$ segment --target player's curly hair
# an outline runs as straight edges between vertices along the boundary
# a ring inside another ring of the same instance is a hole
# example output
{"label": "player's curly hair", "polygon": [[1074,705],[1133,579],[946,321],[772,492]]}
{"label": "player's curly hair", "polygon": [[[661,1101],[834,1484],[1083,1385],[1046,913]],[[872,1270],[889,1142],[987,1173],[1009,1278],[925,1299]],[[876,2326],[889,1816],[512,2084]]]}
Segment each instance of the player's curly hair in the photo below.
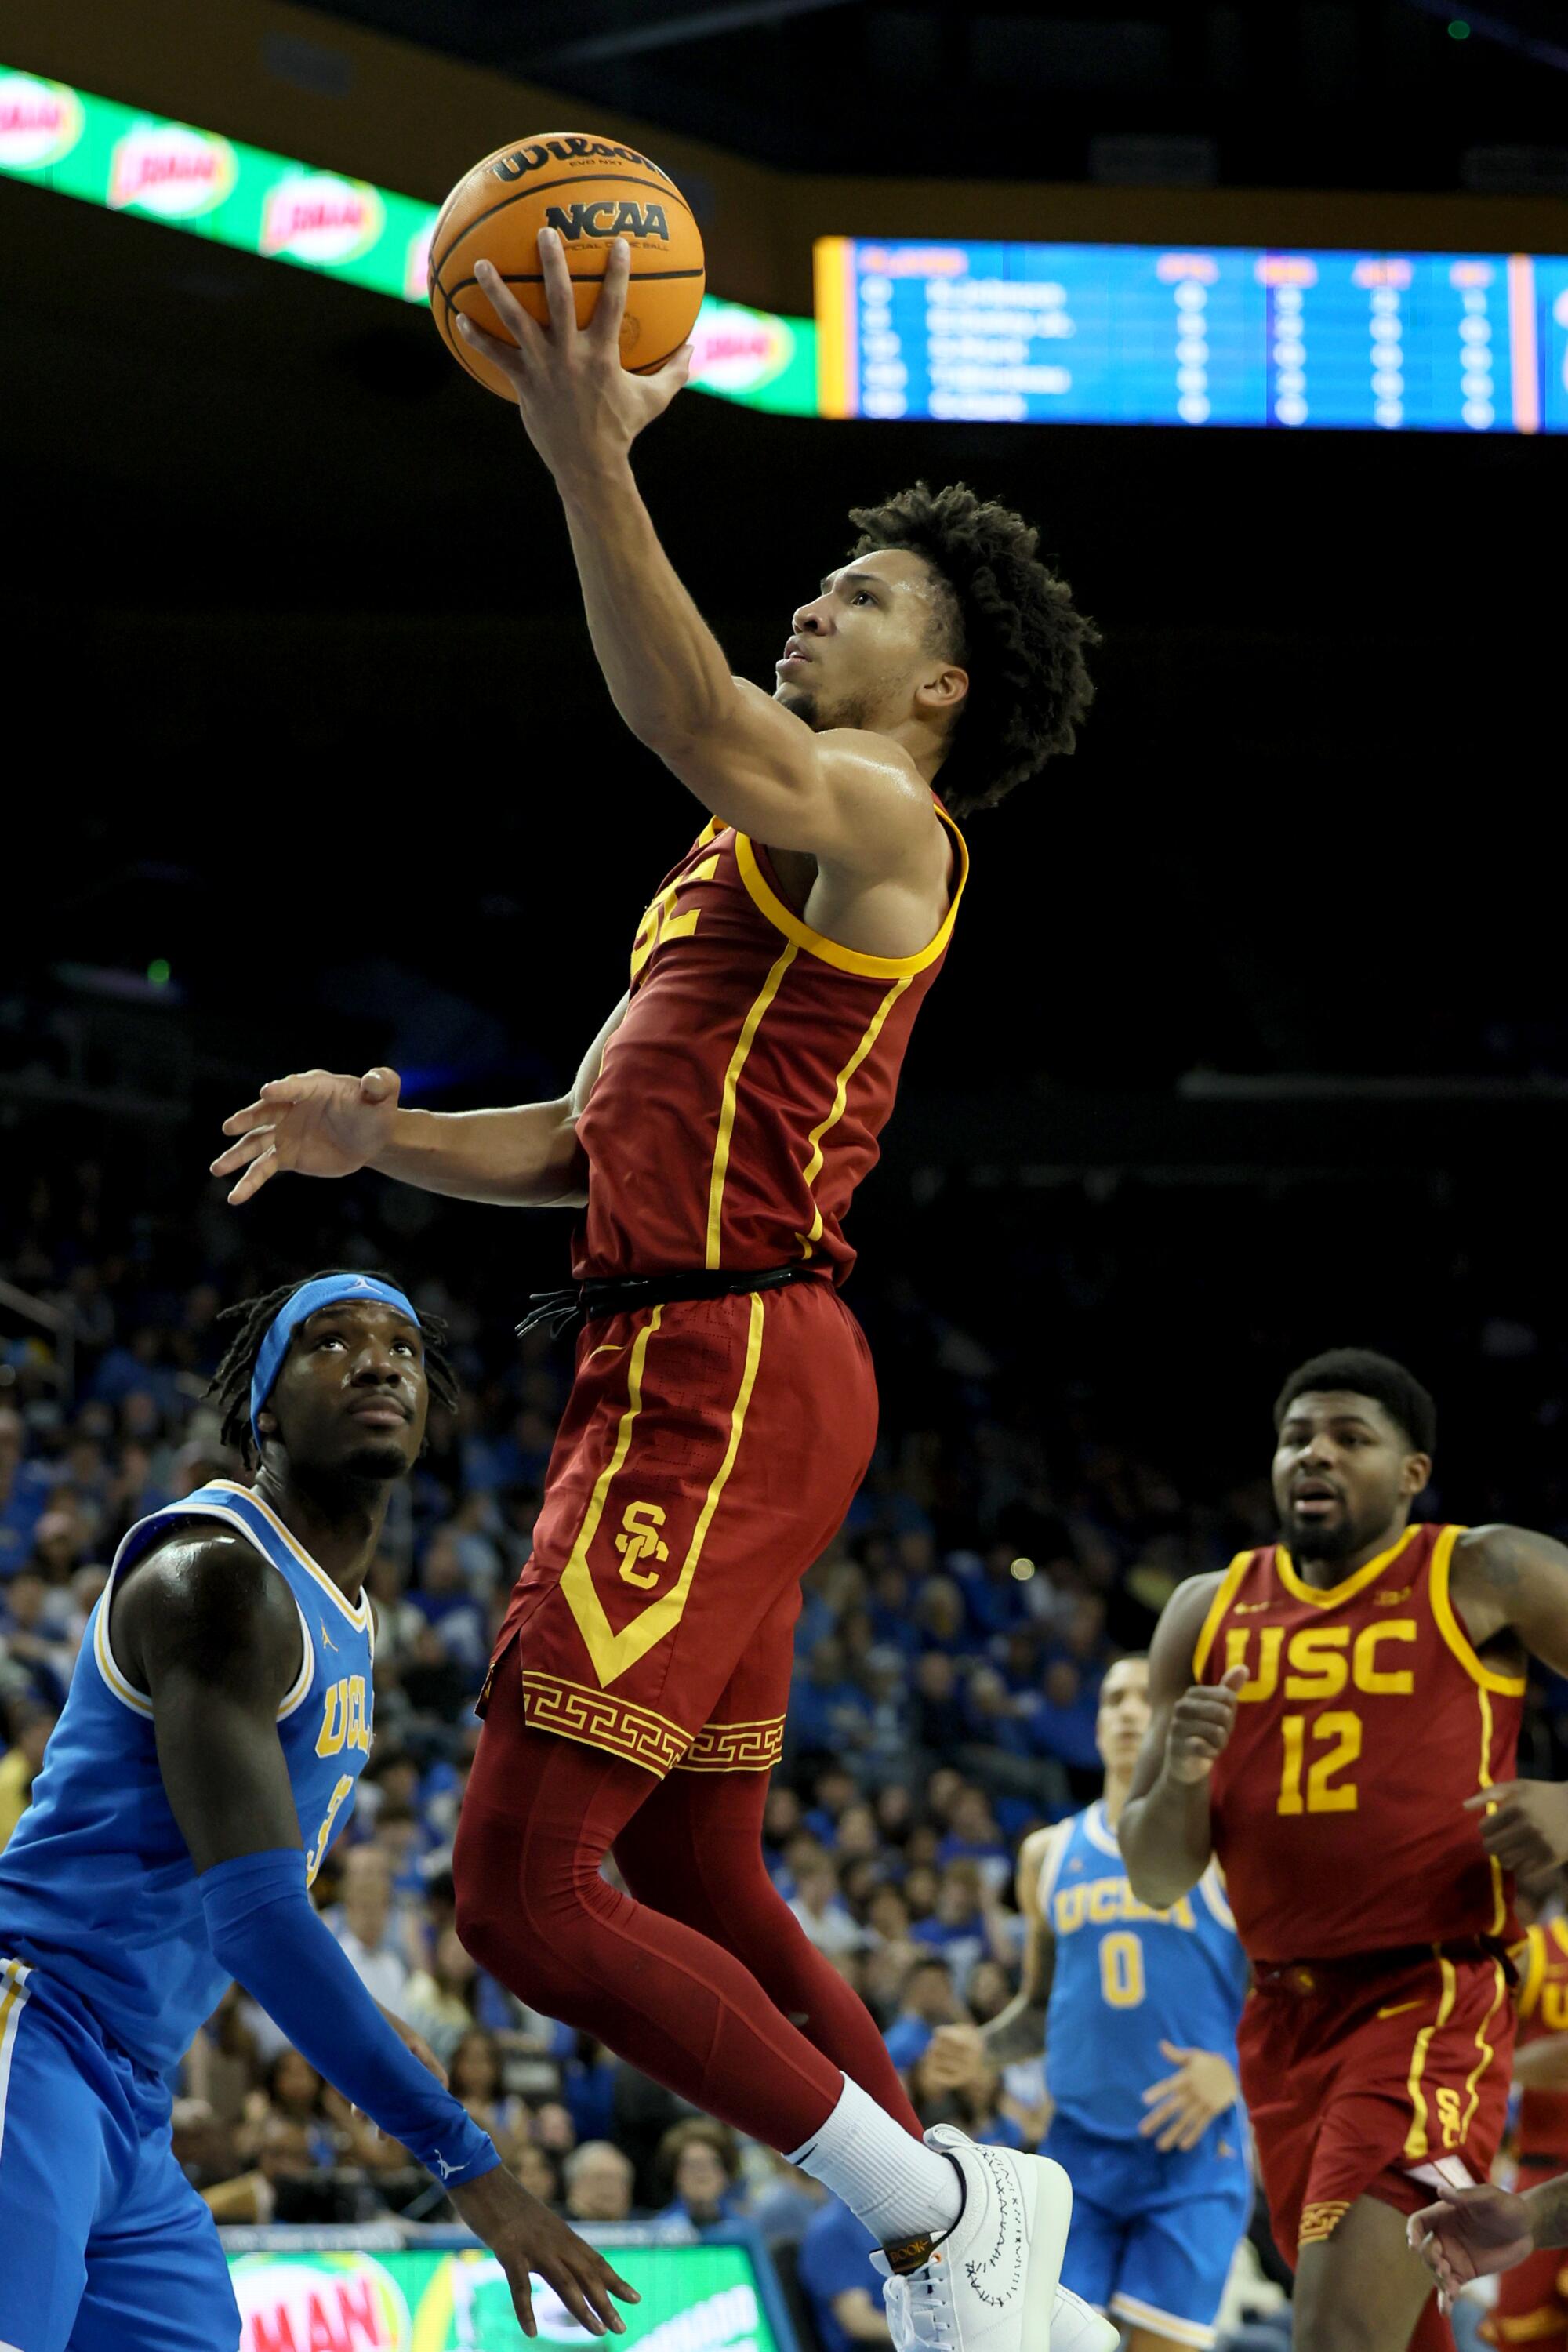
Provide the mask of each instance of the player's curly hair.
{"label": "player's curly hair", "polygon": [[[342,1270],[331,1267],[282,1285],[256,1298],[222,1310],[215,1319],[220,1324],[235,1326],[234,1335],[215,1372],[206,1393],[221,1412],[220,1437],[224,1444],[238,1452],[248,1468],[259,1460],[250,1420],[250,1386],[264,1338],[279,1310],[301,1287]],[[424,1364],[431,1399],[442,1410],[456,1411],[459,1400],[457,1378],[446,1348],[448,1328],[443,1318],[422,1313],[419,1319],[424,1338]],[[373,1278],[396,1286],[395,1276],[372,1270]]]}
{"label": "player's curly hair", "polygon": [[1436,1409],[1430,1392],[1402,1363],[1373,1349],[1343,1347],[1323,1352],[1300,1364],[1283,1385],[1274,1407],[1274,1427],[1279,1432],[1291,1405],[1302,1394],[1314,1391],[1346,1391],[1378,1402],[1408,1440],[1413,1451],[1431,1456],[1436,1451]]}
{"label": "player's curly hair", "polygon": [[937,616],[942,650],[969,671],[971,684],[942,764],[940,787],[943,802],[956,816],[994,804],[1037,772],[1048,757],[1074,750],[1077,730],[1094,695],[1084,656],[1100,638],[1096,625],[1074,606],[1069,587],[1037,553],[1038,532],[1015,512],[956,482],[934,491],[922,480],[876,506],[850,509],[849,520],[861,533],[850,559],[885,549],[905,549],[926,559],[946,584]]}

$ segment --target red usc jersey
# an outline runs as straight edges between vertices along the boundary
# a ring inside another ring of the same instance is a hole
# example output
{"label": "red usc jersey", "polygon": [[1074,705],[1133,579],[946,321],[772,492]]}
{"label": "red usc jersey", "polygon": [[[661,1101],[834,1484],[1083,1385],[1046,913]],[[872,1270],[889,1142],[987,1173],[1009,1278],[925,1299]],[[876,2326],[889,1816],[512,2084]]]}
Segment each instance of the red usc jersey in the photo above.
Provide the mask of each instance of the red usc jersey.
{"label": "red usc jersey", "polygon": [[1524,1682],[1487,1666],[1468,1641],[1449,1598],[1449,1562],[1459,1528],[1415,1525],[1392,1549],[1325,1591],[1305,1583],[1281,1545],[1239,1555],[1215,1593],[1194,1654],[1194,1679],[1215,1683],[1237,1663],[1248,1666],[1231,1739],[1210,1780],[1215,1841],[1244,1948],[1259,1964],[1342,1958],[1426,1943],[1515,1939],[1510,1882],[1487,1854],[1465,1800],[1493,1782],[1512,1780]]}
{"label": "red usc jersey", "polygon": [[[1560,1918],[1532,1925],[1513,1956],[1521,1979],[1516,2006],[1519,2021],[1518,2047],[1568,2031],[1568,1921]],[[1568,2168],[1568,2091],[1525,2090],[1522,2094],[1517,2137],[1521,2161],[1554,2158],[1561,2168]]]}
{"label": "red usc jersey", "polygon": [[910,958],[871,957],[815,932],[785,900],[765,850],[731,828],[711,824],[666,880],[642,919],[632,950],[630,1003],[576,1129],[589,1163],[588,1207],[574,1241],[576,1277],[709,1268],[752,1269],[814,1258],[841,1283],[854,1260],[840,1226],[857,1185],[876,1160],[914,1017],[944,958],[968,867],[963,836],[938,806],[954,850],[949,910],[931,944]]}

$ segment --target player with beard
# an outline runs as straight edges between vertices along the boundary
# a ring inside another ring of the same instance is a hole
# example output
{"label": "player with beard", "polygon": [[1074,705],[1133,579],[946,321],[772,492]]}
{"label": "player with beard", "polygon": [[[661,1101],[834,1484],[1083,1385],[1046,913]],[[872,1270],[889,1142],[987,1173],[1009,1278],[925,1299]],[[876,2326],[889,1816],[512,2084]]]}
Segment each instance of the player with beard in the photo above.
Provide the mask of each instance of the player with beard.
{"label": "player with beard", "polygon": [[1120,1834],[1134,1893],[1162,1908],[1185,1894],[1216,1855],[1256,1982],[1238,2036],[1242,2075],[1277,2242],[1296,2267],[1295,2352],[1394,2352],[1453,2345],[1426,2268],[1406,2245],[1405,2220],[1440,2193],[1485,2179],[1503,2127],[1514,2026],[1509,1994],[1512,1871],[1547,1866],[1568,1852],[1568,1790],[1513,1780],[1527,1655],[1568,1671],[1568,1549],[1512,1527],[1411,1523],[1412,1506],[1430,1482],[1436,1421],[1431,1396],[1402,1365],[1366,1349],[1335,1349],[1300,1366],[1278,1398],[1272,1479],[1281,1538],[1184,1585],[1166,1606],[1151,1651],[1152,1722]]}
{"label": "player with beard", "polygon": [[422,2042],[373,2000],[310,1901],[308,1888],[349,1818],[372,1736],[374,1620],[362,1580],[377,1549],[390,1496],[422,1451],[429,1399],[457,1402],[441,1328],[388,1280],[329,1271],[227,1312],[238,1328],[213,1381],[225,1438],[251,1465],[248,1482],[218,1477],[137,1523],[123,1538],[85,1633],[69,1694],[22,1821],[0,1858],[0,2352],[235,2352],[241,2321],[216,2226],[172,2154],[169,2078],[233,1979],[240,1981],[319,2073],[438,2175],[459,2215],[497,2253],[523,2327],[534,2334],[528,2273],[537,2268],[594,2335],[623,2328],[609,2294],[633,2295],[600,2257],[510,2176]]}
{"label": "player with beard", "polygon": [[[561,1101],[450,1117],[399,1108],[395,1075],[310,1073],[272,1084],[226,1125],[236,1142],[215,1164],[243,1202],[279,1170],[342,1176],[362,1166],[468,1201],[580,1206],[572,1288],[544,1308],[580,1324],[575,1368],[527,1565],[503,1622],[454,1855],[459,1933],[471,1954],[531,2006],[582,2029],[694,2105],[790,2156],[851,2206],[882,2248],[897,2326],[966,2352],[1104,2342],[1094,2314],[1052,2317],[1071,2190],[1059,2166],[921,2128],[870,2015],[812,1946],[768,1880],[760,1837],[769,1772],[781,1754],[802,1575],[833,1538],[870,1461],[878,1414],[868,1347],[839,1294],[853,1259],[842,1226],[855,1187],[875,1161],[917,1010],[942,967],[968,866],[957,819],[998,801],[1069,748],[1090,692],[1083,656],[1095,635],[1021,518],[961,487],[911,489],[853,515],[859,538],[794,612],[772,695],[736,677],[661,548],[630,467],[631,444],[685,380],[683,362],[641,379],[619,364],[626,257],[616,245],[592,323],[579,330],[562,242],[547,230],[539,242],[552,326],[540,328],[482,261],[479,280],[513,342],[461,328],[511,379],[524,426],[560,490],[595,654],[622,718],[697,800],[700,831],[654,894],[631,942],[629,989]],[[614,785],[584,783],[587,822],[614,824]],[[599,1868],[613,1850],[623,1887]]]}

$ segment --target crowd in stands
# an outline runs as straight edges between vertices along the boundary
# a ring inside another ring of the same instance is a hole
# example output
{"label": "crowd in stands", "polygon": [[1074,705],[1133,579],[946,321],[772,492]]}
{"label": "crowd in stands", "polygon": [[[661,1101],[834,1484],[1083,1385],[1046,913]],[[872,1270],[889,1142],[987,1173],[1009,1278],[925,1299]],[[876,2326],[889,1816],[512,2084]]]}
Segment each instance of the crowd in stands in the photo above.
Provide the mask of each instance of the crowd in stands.
{"label": "crowd in stands", "polygon": [[[898,1278],[856,1286],[883,1377],[883,1441],[843,1531],[806,1577],[786,1752],[765,1812],[768,1866],[804,1930],[873,2009],[923,2120],[952,2119],[980,2138],[1032,2147],[1047,2116],[1042,2065],[962,2064],[931,2040],[939,2023],[993,2018],[1011,1999],[1021,1943],[1012,1876],[1020,1839],[1098,1790],[1094,1725],[1099,1679],[1113,1654],[1142,1647],[1179,1578],[1270,1533],[1265,1465],[1189,1505],[1167,1468],[1112,1443],[1081,1412],[1043,1432],[1016,1362]],[[552,2021],[527,2011],[465,1954],[455,1931],[449,1851],[479,1728],[471,1709],[507,1593],[524,1559],[571,1361],[566,1346],[511,1337],[514,1300],[443,1280],[427,1248],[362,1225],[343,1263],[394,1266],[421,1305],[447,1314],[463,1395],[394,1506],[368,1584],[377,1615],[374,1748],[353,1818],[315,1888],[327,1920],[371,1992],[423,2034],[527,2186],[585,2222],[652,2216],[681,2231],[742,2210],[779,2241],[805,2241],[799,2267],[830,2352],[886,2336],[879,2306],[854,2298],[864,2246],[813,2185]],[[70,1312],[77,1339],[68,1388],[54,1339],[20,1320],[0,1329],[0,1841],[14,1830],[75,1669],[84,1626],[126,1528],[216,1475],[240,1475],[203,1394],[224,1345],[218,1310],[317,1259],[204,1262],[202,1219],[117,1228],[101,1167],[86,1162],[41,1180],[0,1245],[0,1277]],[[181,2070],[175,2114],[181,2159],[222,2219],[328,2221],[444,2212],[438,2187],[341,2100],[237,1990],[212,2020]]]}

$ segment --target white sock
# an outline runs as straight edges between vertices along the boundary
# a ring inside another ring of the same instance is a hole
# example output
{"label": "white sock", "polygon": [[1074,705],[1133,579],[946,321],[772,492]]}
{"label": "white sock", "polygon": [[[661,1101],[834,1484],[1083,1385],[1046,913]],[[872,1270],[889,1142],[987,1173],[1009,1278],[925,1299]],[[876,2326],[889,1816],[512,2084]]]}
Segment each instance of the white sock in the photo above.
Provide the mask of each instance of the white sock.
{"label": "white sock", "polygon": [[820,2182],[849,2207],[882,2245],[894,2245],[922,2233],[940,2234],[955,2223],[963,2208],[963,2188],[957,2168],[948,2158],[923,2146],[889,2116],[859,2086],[846,2077],[840,2100],[815,2136],[787,2158]]}

